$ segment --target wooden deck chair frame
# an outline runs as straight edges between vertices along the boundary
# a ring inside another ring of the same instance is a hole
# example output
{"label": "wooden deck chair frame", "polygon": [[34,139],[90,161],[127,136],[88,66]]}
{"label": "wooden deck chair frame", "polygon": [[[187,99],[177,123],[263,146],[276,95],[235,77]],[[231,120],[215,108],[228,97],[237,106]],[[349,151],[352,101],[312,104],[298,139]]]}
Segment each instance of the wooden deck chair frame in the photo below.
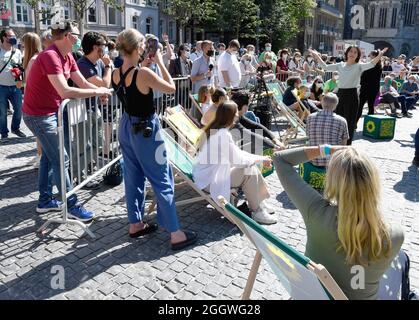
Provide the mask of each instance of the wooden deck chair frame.
{"label": "wooden deck chair frame", "polygon": [[189,97],[192,102],[192,104],[201,114],[202,116],[203,114],[203,112],[201,106],[197,100],[195,99],[194,94],[190,93],[189,92]]}
{"label": "wooden deck chair frame", "polygon": [[[282,134],[281,139],[284,144],[295,143],[305,143],[308,139],[306,132],[306,126],[304,122],[287,106],[274,94],[274,100],[277,104],[274,104],[275,111],[284,116],[291,126]],[[279,83],[268,84],[268,88],[272,88],[273,90],[278,89],[282,96],[283,93],[280,87],[280,83]],[[298,137],[298,134],[302,132],[304,137]],[[274,85],[277,85],[277,88],[273,88]]]}
{"label": "wooden deck chair frame", "polygon": [[162,116],[163,121],[175,132],[186,146],[185,150],[191,150],[193,155],[197,152],[196,145],[196,141],[193,141],[189,135],[183,130],[181,126],[176,124],[170,116],[176,112],[180,113],[184,121],[185,121],[195,130],[201,130],[190,118],[182,107],[180,106],[170,108],[166,108],[166,114]]}
{"label": "wooden deck chair frame", "polygon": [[[294,256],[295,260],[299,262],[315,274],[325,290],[332,299],[337,300],[348,300],[344,293],[324,266],[315,263],[286,244],[281,240],[269,232],[263,227],[251,219],[244,215],[241,211],[234,207],[221,196],[219,196],[219,202],[223,205],[223,209],[226,211],[225,215],[230,217],[229,219],[235,223],[239,229],[243,232],[256,248],[256,253],[252,265],[242,297],[243,300],[249,300],[254,284],[263,255],[261,253],[257,248],[256,244],[253,242],[252,237],[244,226],[245,223],[260,234],[267,233],[271,236],[269,240],[275,244],[280,245],[280,249],[290,255]],[[237,215],[237,211],[241,214],[242,218]]]}

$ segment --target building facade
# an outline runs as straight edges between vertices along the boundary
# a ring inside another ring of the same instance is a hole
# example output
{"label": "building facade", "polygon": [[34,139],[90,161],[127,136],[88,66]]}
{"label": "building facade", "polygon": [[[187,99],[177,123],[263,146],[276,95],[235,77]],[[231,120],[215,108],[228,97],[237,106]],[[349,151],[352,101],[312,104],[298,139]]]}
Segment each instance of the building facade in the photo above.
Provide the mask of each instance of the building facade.
{"label": "building facade", "polygon": [[333,48],[333,44],[335,40],[341,40],[343,36],[344,24],[345,5],[346,1],[344,0],[317,0],[317,6],[312,11],[312,17],[306,18],[303,37],[304,45],[304,50],[305,50],[311,47],[316,49],[324,53],[332,54]]}
{"label": "building facade", "polygon": [[419,55],[419,0],[355,0],[354,2],[364,8],[365,12],[365,29],[353,30],[352,35],[354,39],[358,39],[375,44],[375,48],[381,48],[388,47],[389,51],[387,55],[392,56],[397,56],[400,54],[404,54],[409,57]]}
{"label": "building facade", "polygon": [[[164,14],[159,5],[159,2],[166,2],[155,0],[120,0],[120,4],[125,8],[121,11],[108,5],[101,0],[91,0],[90,5],[84,14],[84,32],[93,31],[103,33],[112,39],[116,38],[117,34],[126,28],[133,28],[139,30],[142,34],[150,33],[158,35],[160,39],[163,33],[167,33],[171,42],[176,41],[176,23],[174,19]],[[23,0],[0,0],[0,16],[1,26],[8,26],[12,27],[19,37],[26,33],[35,30],[34,10]],[[67,19],[72,19],[79,21],[76,13],[70,2],[63,0],[46,0],[45,3],[40,4],[44,9],[53,9],[54,3],[60,7],[60,17]],[[47,29],[51,23],[50,19],[41,22],[40,27],[41,31]]]}

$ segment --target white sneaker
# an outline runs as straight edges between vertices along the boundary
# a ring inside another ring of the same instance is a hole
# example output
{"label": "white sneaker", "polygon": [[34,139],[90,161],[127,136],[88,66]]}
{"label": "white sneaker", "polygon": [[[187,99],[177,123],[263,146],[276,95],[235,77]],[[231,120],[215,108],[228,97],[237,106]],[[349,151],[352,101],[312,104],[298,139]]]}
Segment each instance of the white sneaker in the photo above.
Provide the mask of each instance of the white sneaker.
{"label": "white sneaker", "polygon": [[277,219],[269,214],[263,209],[260,209],[255,212],[252,213],[252,219],[261,224],[265,224],[268,225],[277,223]]}
{"label": "white sneaker", "polygon": [[269,205],[266,201],[262,201],[260,204],[260,208],[261,208],[266,211],[266,212],[270,214],[274,214],[275,212],[275,208]]}

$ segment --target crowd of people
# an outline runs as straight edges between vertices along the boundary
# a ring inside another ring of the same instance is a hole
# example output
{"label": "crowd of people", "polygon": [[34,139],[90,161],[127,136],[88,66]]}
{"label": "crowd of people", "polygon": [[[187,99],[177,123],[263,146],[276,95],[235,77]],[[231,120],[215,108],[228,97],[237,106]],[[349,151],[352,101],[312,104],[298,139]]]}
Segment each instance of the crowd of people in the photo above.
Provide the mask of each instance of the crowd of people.
{"label": "crowd of people", "polygon": [[[260,166],[270,167],[274,163],[280,182],[290,198],[302,214],[307,230],[306,254],[313,260],[324,265],[348,297],[354,299],[374,299],[378,298],[379,280],[399,253],[403,240],[403,233],[397,225],[388,226],[379,208],[379,179],[377,167],[368,157],[351,146],[358,120],[362,115],[363,105],[368,102],[368,114],[373,114],[376,100],[394,105],[394,117],[399,107],[404,117],[411,117],[419,98],[418,57],[408,61],[401,55],[391,63],[385,56],[386,49],[373,51],[363,58],[359,47],[348,47],[342,61],[310,49],[304,54],[297,50],[281,49],[275,55],[269,42],[259,55],[252,44],[243,48],[238,40],[231,40],[227,45],[206,40],[197,42],[194,48],[189,44],[171,45],[165,35],[161,45],[153,35],[143,35],[135,29],[126,29],[118,35],[115,42],[96,32],[80,34],[77,24],[67,20],[54,25],[40,37],[32,32],[22,36],[22,52],[16,48],[17,40],[12,29],[1,30],[0,73],[0,131],[2,140],[8,138],[7,113],[9,102],[13,109],[11,132],[20,137],[26,137],[20,129],[21,118],[36,138],[40,155],[37,212],[61,211],[64,204],[54,197],[52,185],[61,186],[57,112],[62,100],[69,98],[86,98],[87,123],[97,124],[97,103],[106,103],[113,89],[122,104],[123,114],[119,126],[119,144],[124,160],[124,179],[130,238],[134,238],[154,232],[160,225],[170,233],[170,247],[177,251],[197,242],[198,233],[182,229],[177,215],[174,193],[174,178],[161,135],[162,127],[157,107],[163,94],[173,94],[178,89],[173,78],[190,77],[191,93],[197,94],[202,110],[202,135],[199,140],[193,170],[194,184],[209,193],[217,203],[220,195],[228,199],[232,188],[240,188],[243,192],[253,219],[261,224],[277,224],[276,210],[267,204],[269,188],[260,170]],[[279,136],[261,124],[249,108],[251,95],[247,89],[256,84],[258,78],[286,83],[283,101],[305,124],[310,146],[287,149]],[[323,195],[303,181],[292,166],[308,161],[327,170]],[[95,152],[109,157],[108,136],[113,132],[106,127],[92,126],[87,130],[95,133],[87,138]],[[151,185],[157,200],[157,224],[144,222],[146,179]],[[91,222],[95,215],[82,206],[74,194],[67,198],[68,216],[84,222]],[[366,266],[366,289],[354,290],[350,285],[351,267],[358,264]],[[87,172],[87,168],[70,168],[69,154],[73,143],[83,145],[83,141],[67,141],[65,147],[65,192],[72,191],[71,170]],[[273,157],[264,156],[255,151],[258,145],[275,152]],[[249,152],[240,149],[244,134],[251,137]],[[72,152],[76,165],[83,164],[77,158],[87,156]],[[23,75],[19,78],[14,75],[20,63]],[[74,132],[85,130],[77,124],[73,128]],[[419,154],[415,153],[414,163],[419,163]],[[382,81],[382,72],[391,72]]]}

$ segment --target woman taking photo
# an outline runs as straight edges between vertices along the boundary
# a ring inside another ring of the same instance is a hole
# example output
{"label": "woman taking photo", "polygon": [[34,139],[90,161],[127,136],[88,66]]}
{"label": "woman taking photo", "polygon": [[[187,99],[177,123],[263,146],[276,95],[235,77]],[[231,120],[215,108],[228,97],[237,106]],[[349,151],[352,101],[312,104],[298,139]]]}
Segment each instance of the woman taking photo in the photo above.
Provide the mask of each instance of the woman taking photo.
{"label": "woman taking photo", "polygon": [[253,219],[262,224],[272,224],[278,221],[268,213],[275,212],[265,204],[264,200],[269,198],[269,194],[266,183],[259,170],[255,164],[264,164],[268,166],[272,165],[269,157],[251,154],[240,149],[234,142],[231,134],[229,130],[233,127],[238,117],[238,109],[236,103],[227,100],[218,107],[215,118],[209,125],[204,128],[204,132],[199,142],[198,152],[193,170],[193,175],[196,186],[201,189],[210,192],[212,198],[217,202],[218,196],[222,196],[226,199],[230,199],[231,188],[241,187],[249,204]]}
{"label": "woman taking photo", "polygon": [[[276,153],[273,158],[275,167],[280,181],[287,194],[302,216],[307,229],[306,256],[325,267],[349,299],[385,299],[380,281],[394,259],[399,254],[407,261],[406,255],[400,249],[404,240],[402,228],[396,224],[387,224],[382,215],[380,208],[380,180],[378,170],[372,161],[364,154],[351,147],[322,145],[318,146],[289,149]],[[301,179],[294,166],[314,159],[319,157],[330,159],[328,165],[325,181],[324,197]],[[364,271],[365,279],[363,288],[353,286],[353,266],[362,267]],[[397,281],[397,279],[388,279],[395,275],[388,273],[387,280]],[[401,274],[396,275],[400,284]]]}
{"label": "woman taking photo", "polygon": [[360,79],[363,72],[373,68],[381,59],[387,48],[379,52],[377,56],[368,63],[360,63],[361,55],[361,49],[355,46],[349,46],[345,53],[345,62],[341,62],[336,64],[331,64],[327,65],[321,58],[321,56],[317,51],[309,49],[309,51],[317,61],[320,67],[321,67],[326,71],[339,71],[339,76],[338,91],[339,103],[336,110],[337,114],[342,116],[347,120],[350,138],[347,145],[351,145],[356,125],[359,105],[359,101],[357,89],[360,83]]}
{"label": "woman taking photo", "polygon": [[174,195],[174,181],[172,171],[167,159],[164,143],[160,132],[161,126],[153,104],[153,89],[168,94],[175,93],[175,84],[164,64],[160,51],[146,57],[158,65],[162,73],[162,79],[149,68],[137,68],[138,61],[145,53],[145,37],[135,29],[126,29],[117,36],[117,48],[124,56],[123,65],[112,73],[112,85],[122,103],[124,110],[119,129],[119,139],[124,161],[124,179],[129,226],[129,235],[133,238],[147,234],[157,229],[157,224],[149,224],[143,221],[145,202],[145,178],[149,179],[157,199],[157,221],[170,233],[172,250],[179,250],[197,241],[197,234],[193,232],[181,231],[177,216]]}

